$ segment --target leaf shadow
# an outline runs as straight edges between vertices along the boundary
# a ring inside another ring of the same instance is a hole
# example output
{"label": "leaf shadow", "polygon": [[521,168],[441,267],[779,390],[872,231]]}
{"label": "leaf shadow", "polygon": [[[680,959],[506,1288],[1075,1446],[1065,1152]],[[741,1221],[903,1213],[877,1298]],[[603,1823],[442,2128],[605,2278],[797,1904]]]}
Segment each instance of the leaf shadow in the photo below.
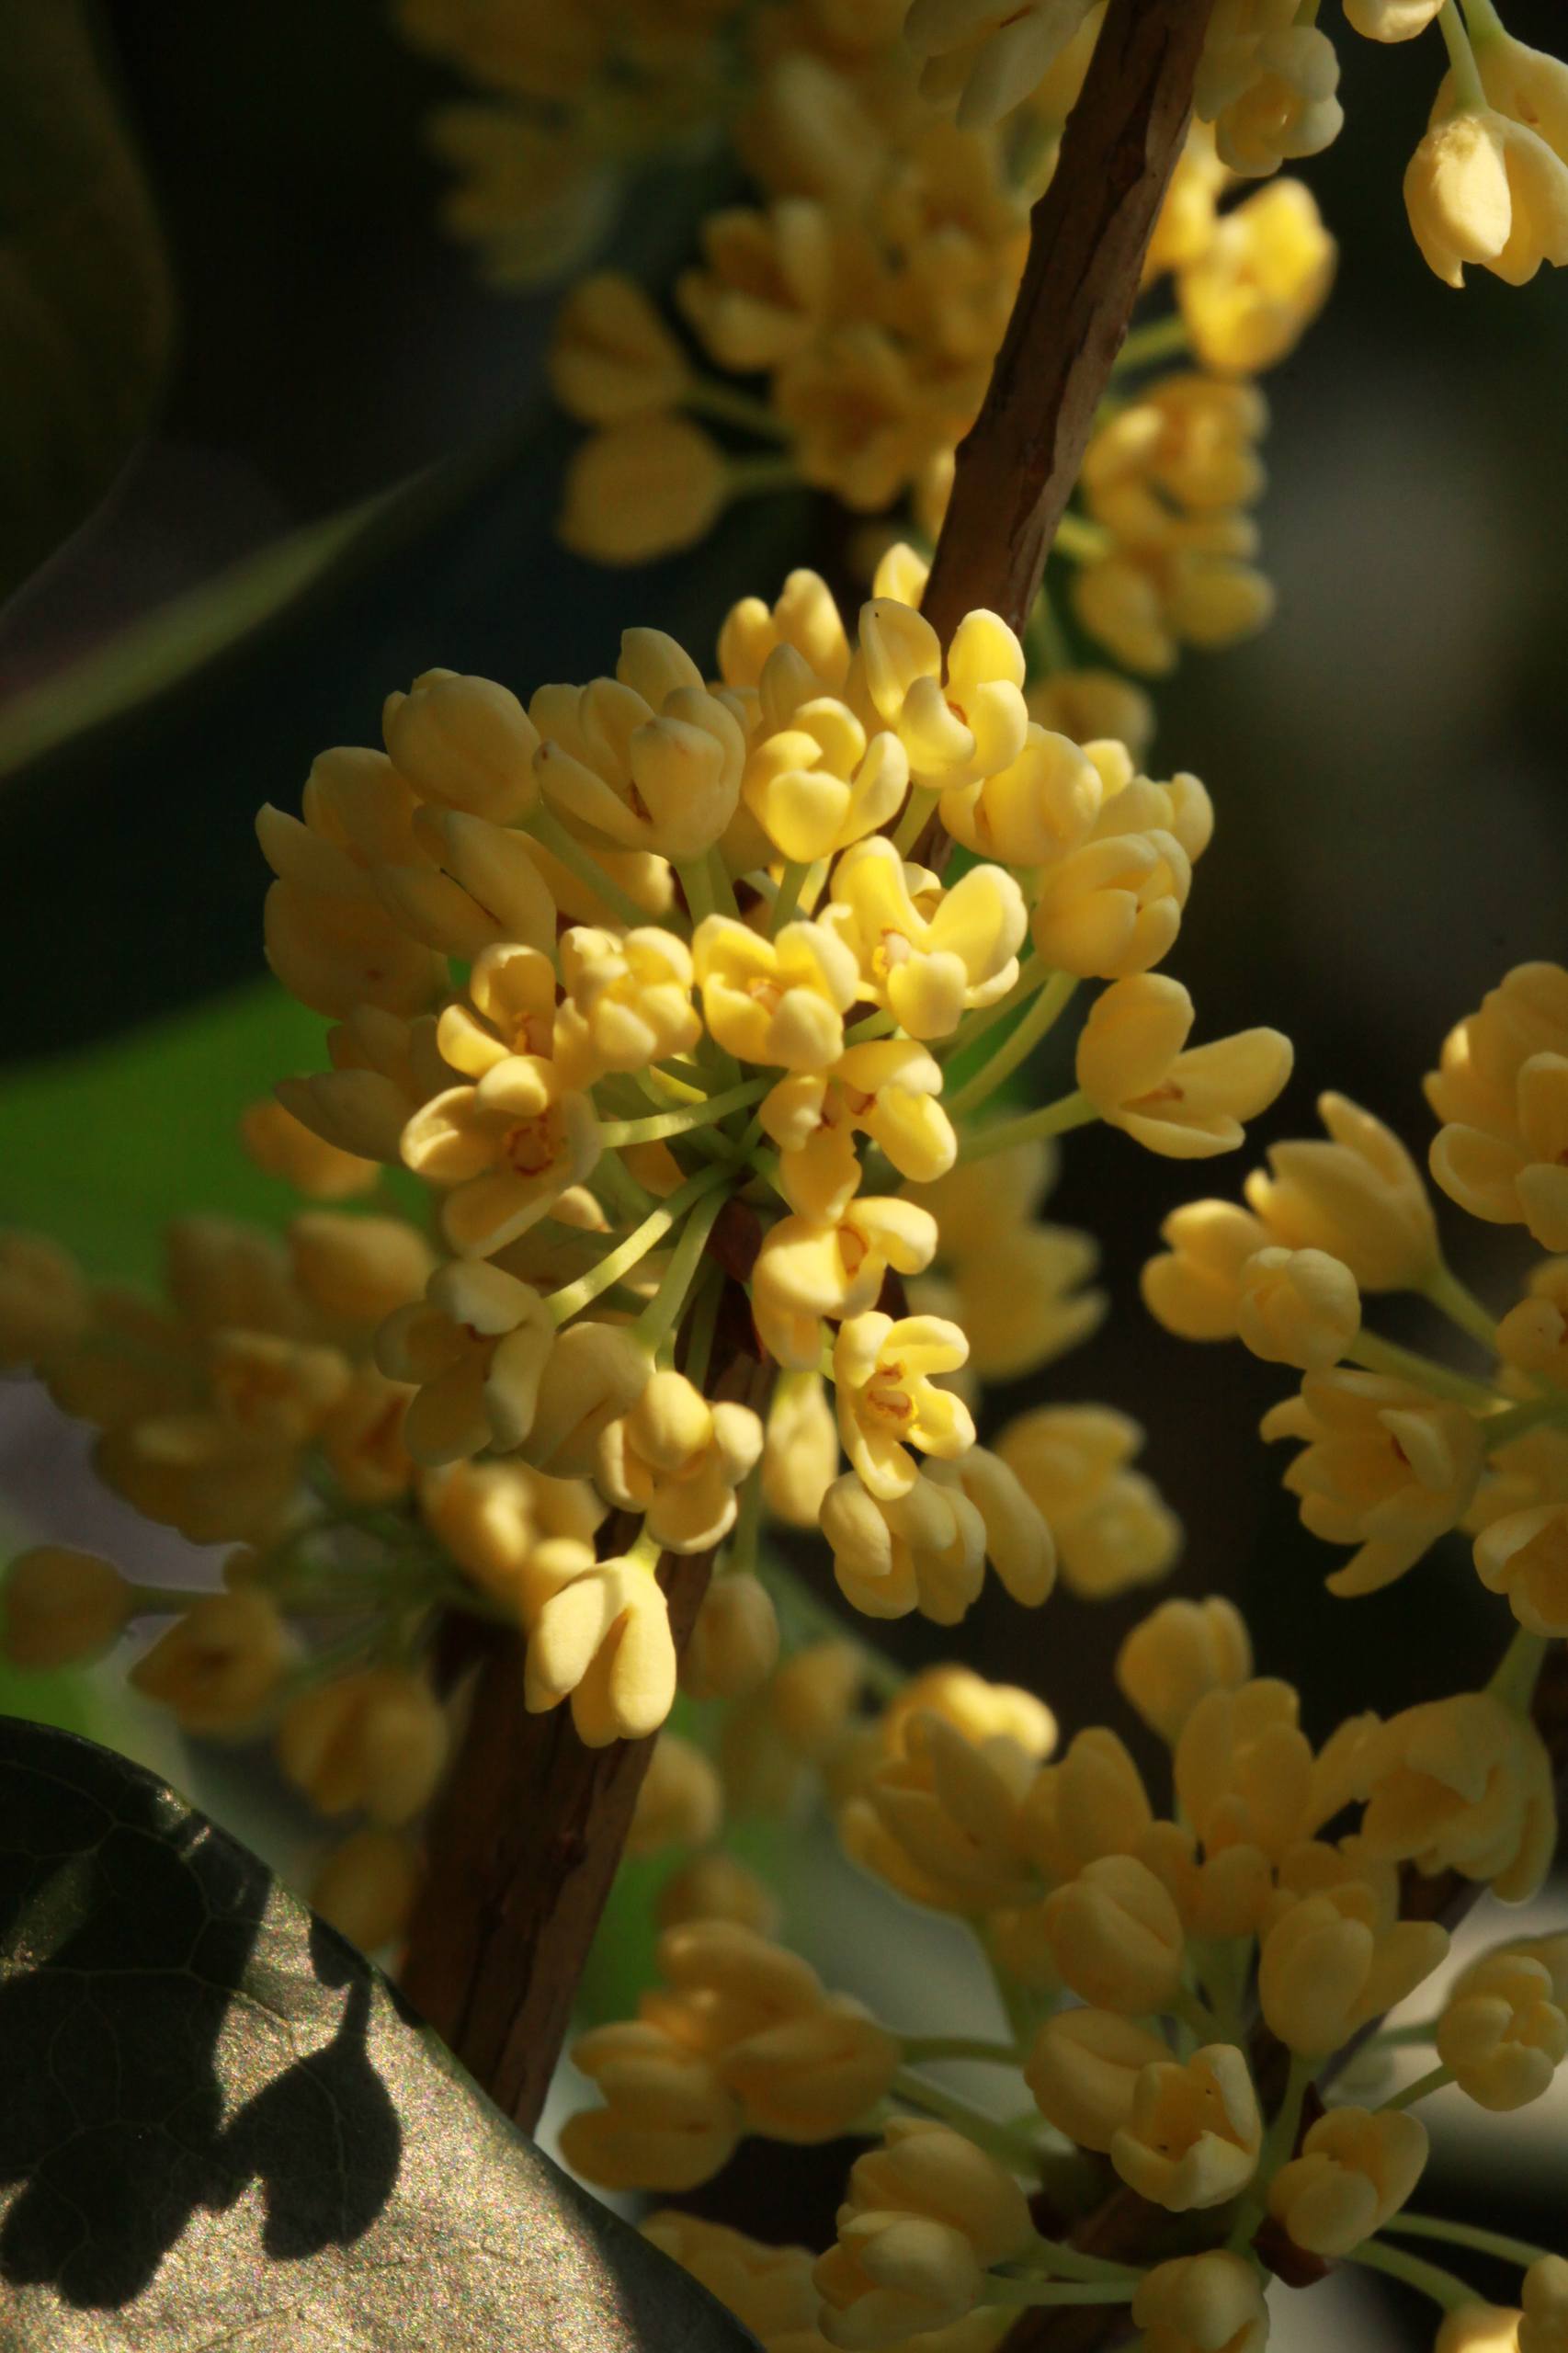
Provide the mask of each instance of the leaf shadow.
{"label": "leaf shadow", "polygon": [[258,2184],[267,2257],[298,2262],[364,2236],[385,2207],[398,2179],[404,2137],[395,2104],[369,2055],[374,1976],[354,1949],[284,1894],[266,1866],[124,1760],[60,1734],[41,1747],[32,1728],[6,1722],[0,1725],[0,2189],[11,2193],[0,2229],[0,2287],[50,2286],[63,2304],[84,2310],[122,2307],[142,2293],[197,2215],[228,2211]]}

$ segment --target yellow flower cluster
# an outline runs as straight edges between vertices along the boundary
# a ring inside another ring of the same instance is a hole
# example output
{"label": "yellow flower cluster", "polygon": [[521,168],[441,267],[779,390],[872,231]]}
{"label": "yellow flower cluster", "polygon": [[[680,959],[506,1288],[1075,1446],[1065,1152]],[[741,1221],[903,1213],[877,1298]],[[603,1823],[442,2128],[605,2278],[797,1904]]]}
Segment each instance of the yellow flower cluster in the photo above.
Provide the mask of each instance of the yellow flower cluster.
{"label": "yellow flower cluster", "polygon": [[[1059,131],[1085,69],[1099,11],[1057,5],[1038,11],[915,6],[904,32],[924,63],[918,91],[893,23],[852,50],[821,36],[826,12],[800,8],[761,12],[776,22],[733,135],[756,198],[707,217],[700,262],[679,274],[674,292],[683,324],[718,376],[706,374],[640,287],[610,272],[575,286],[557,320],[551,374],[561,404],[595,430],[573,460],[562,527],[568,545],[602,562],[634,562],[700,540],[729,499],[795,480],[826,492],[857,514],[881,515],[907,501],[919,530],[934,535],[946,505],[954,449],[978,409],[1027,253],[1029,206],[1051,171]],[[1285,357],[1327,295],[1335,252],[1304,187],[1283,181],[1222,213],[1218,203],[1233,175],[1202,124],[1194,129],[1151,249],[1146,285],[1174,291],[1176,309],[1129,338],[1126,370],[1182,352],[1195,363],[1187,372],[1140,379],[1109,403],[1085,466],[1083,511],[1067,518],[1057,550],[1072,565],[1075,618],[1119,663],[1153,674],[1170,669],[1179,645],[1223,646],[1261,625],[1272,608],[1249,510],[1264,484],[1255,450],[1267,415],[1250,377]],[[720,443],[699,419],[751,437],[749,455]],[[1004,94],[994,70],[999,49],[1026,80]],[[931,97],[959,99],[956,123],[932,115]]]}
{"label": "yellow flower cluster", "polygon": [[[1230,1149],[1285,1082],[1290,1045],[1267,1029],[1191,1049],[1192,1001],[1163,972],[1213,814],[1196,778],[1146,779],[1116,739],[1076,742],[1028,716],[1021,646],[994,614],[971,612],[945,650],[918,609],[925,567],[906,547],[887,558],[852,639],[824,583],[806,571],[730,612],[709,676],[660,631],[628,630],[613,677],[540,687],[527,707],[500,684],[437,669],[386,701],[383,750],[335,748],[314,762],[298,817],[264,809],[267,960],[286,988],[328,1021],[329,1068],[287,1080],[244,1120],[247,1148],[308,1197],[283,1236],[194,1218],[170,1232],[165,1302],[88,1282],[52,1245],[23,1234],[0,1243],[0,1347],[97,1431],[101,1474],[145,1515],[232,1552],[222,1594],[153,1593],[56,1550],[23,1558],[7,1586],[7,1653],[33,1665],[101,1650],[133,1615],[176,1614],[132,1675],[193,1733],[272,1732],[283,1771],[325,1813],[397,1832],[421,1811],[444,1762],[448,1720],[430,1665],[437,1622],[453,1607],[522,1628],[528,1709],[566,1705],[590,1745],[655,1733],[675,1701],[678,1668],[658,1565],[665,1556],[720,1556],[683,1669],[694,1699],[756,1699],[732,1737],[735,1787],[776,1795],[828,1763],[862,1673],[814,1733],[756,1565],[763,1511],[825,1532],[842,1594],[866,1616],[959,1622],[992,1566],[1015,1601],[1042,1603],[1061,1564],[1078,1593],[1112,1594],[1170,1567],[1180,1529],[1133,1460],[1142,1433],[1107,1407],[1046,1406],[978,1444],[981,1381],[1026,1375],[1085,1337],[1103,1313],[1088,1237],[1040,1221],[1056,1134],[1097,1118],[1177,1158]],[[1010,1120],[994,1103],[1085,980],[1103,982],[1077,1041],[1074,1090]],[[648,1790],[642,1841],[706,1847],[719,1801],[675,1745]],[[377,1195],[389,1165],[426,1188],[436,1241]],[[751,1317],[711,1380],[718,1320],[740,1285]],[[951,885],[939,871],[951,841],[971,855]],[[352,1880],[390,1883],[380,1847]]]}
{"label": "yellow flower cluster", "polygon": [[[1326,1582],[1335,1594],[1364,1595],[1404,1575],[1450,1529],[1467,1532],[1481,1583],[1507,1600],[1518,1627],[1520,1671],[1534,1672],[1550,1641],[1568,1638],[1568,1260],[1549,1255],[1524,1276],[1522,1293],[1497,1322],[1444,1262],[1433,1205],[1418,1169],[1398,1139],[1371,1114],[1331,1093],[1319,1103],[1327,1139],[1279,1142],[1244,1186],[1246,1205],[1200,1199],[1173,1211],[1162,1230],[1168,1248],[1143,1269],[1143,1297],[1161,1324],[1192,1340],[1237,1336],[1256,1354],[1301,1370],[1301,1391],[1265,1417],[1263,1436],[1301,1441],[1285,1476],[1309,1530],[1353,1554]],[[1431,1176],[1454,1203],[1486,1223],[1518,1226],[1553,1255],[1568,1247],[1568,972],[1549,963],[1517,966],[1448,1037],[1426,1092],[1440,1124],[1429,1153]],[[1362,1321],[1363,1295],[1403,1291],[1425,1297],[1485,1356],[1484,1368],[1467,1373],[1372,1333]]]}
{"label": "yellow flower cluster", "polygon": [[[1037,1699],[951,1666],[916,1677],[867,1720],[825,1645],[810,1669],[846,1850],[900,1896],[969,1923],[996,1974],[1009,2033],[999,2040],[898,2029],[826,1995],[804,1965],[728,1913],[665,1938],[662,1976],[632,2022],[594,2029],[574,2053],[603,2100],[567,2126],[566,2150],[590,2180],[616,2188],[690,2188],[718,2171],[745,2131],[782,2140],[863,2136],[827,2253],[773,2249],[683,2216],[655,2216],[648,2232],[772,2346],[807,2336],[852,2353],[969,2328],[998,2332],[1021,2306],[1123,2302],[1154,2345],[1187,2353],[1264,2345],[1267,2271],[1306,2280],[1344,2257],[1398,2270],[1403,2258],[1378,2234],[1444,2229],[1405,2213],[1428,2153],[1414,2101],[1450,2082],[1484,2108],[1511,2110],[1542,2096],[1568,2052],[1568,1959],[1562,1938],[1495,1948],[1460,1974],[1426,2027],[1436,2064],[1380,2108],[1338,2104],[1303,2117],[1308,2092],[1348,2046],[1431,1977],[1449,1948],[1444,1928],[1402,1911],[1400,1864],[1464,1873],[1517,1900],[1540,1885],[1555,1831],[1535,1735],[1515,1697],[1471,1694],[1344,1724],[1315,1752],[1300,1729],[1293,1688],[1254,1675],[1248,1631],[1230,1603],[1166,1601],[1132,1629],[1117,1660],[1123,1694],[1171,1749],[1171,1811],[1162,1816],[1127,1748],[1110,1728],[1085,1730],[1055,1758],[1056,1726]],[[1040,2235],[1028,2199],[1071,2147],[1089,2154],[1139,2196],[1176,2216],[1225,2211],[1228,2247],[1139,2268]],[[1035,2111],[976,2107],[927,2071],[955,2058],[1021,2076]],[[1546,2253],[1499,2241],[1496,2251],[1529,2265],[1524,2308],[1546,2313],[1559,2287]],[[1289,2080],[1264,2090],[1247,2023],[1253,2004],[1290,2057]]]}

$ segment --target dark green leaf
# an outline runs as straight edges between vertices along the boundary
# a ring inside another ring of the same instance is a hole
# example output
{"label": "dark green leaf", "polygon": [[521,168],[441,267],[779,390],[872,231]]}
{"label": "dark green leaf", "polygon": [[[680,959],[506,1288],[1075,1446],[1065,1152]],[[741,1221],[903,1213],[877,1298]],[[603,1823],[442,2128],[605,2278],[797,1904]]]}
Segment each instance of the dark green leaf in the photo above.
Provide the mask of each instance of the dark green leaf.
{"label": "dark green leaf", "polygon": [[23,580],[101,499],[149,421],[167,361],[173,304],[162,244],[150,199],[97,67],[79,0],[0,0],[0,596]]}
{"label": "dark green leaf", "polygon": [[68,1733],[0,1722],[0,2313],[6,2353],[199,2353],[222,2346],[269,2353],[744,2353],[752,2340],[705,2292],[584,2192],[505,2120],[365,1960],[286,1893],[262,1864],[142,1769]]}

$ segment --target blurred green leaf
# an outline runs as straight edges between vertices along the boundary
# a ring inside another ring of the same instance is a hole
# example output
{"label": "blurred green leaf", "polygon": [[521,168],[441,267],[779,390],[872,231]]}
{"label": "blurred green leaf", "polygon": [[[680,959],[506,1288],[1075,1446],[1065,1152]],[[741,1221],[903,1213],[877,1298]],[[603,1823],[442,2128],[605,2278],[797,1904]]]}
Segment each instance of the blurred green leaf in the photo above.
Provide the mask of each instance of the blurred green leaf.
{"label": "blurred green leaf", "polygon": [[7,593],[42,562],[105,494],[152,415],[168,360],[174,303],[161,235],[146,188],[101,75],[79,0],[0,0],[0,596]]}
{"label": "blurred green leaf", "polygon": [[31,1724],[0,1722],[0,2045],[6,2052],[5,2129],[0,2133],[0,2291],[7,2353],[189,2353],[240,2341],[256,2353],[301,2353],[305,2346],[373,2347],[385,2353],[480,2344],[518,2353],[746,2353],[752,2341],[710,2296],[518,2134],[359,1954],[287,1893],[264,1865],[153,1775],[91,1743]]}
{"label": "blurred green leaf", "polygon": [[201,1211],[280,1222],[299,1206],[290,1188],[254,1167],[241,1149],[236,1124],[246,1104],[267,1095],[278,1076],[324,1066],[322,1023],[269,982],[218,997],[198,1010],[153,1024],[88,1051],[9,1071],[0,1097],[0,1223],[45,1231],[76,1253],[95,1274],[145,1279],[161,1264],[163,1226],[170,1217]]}

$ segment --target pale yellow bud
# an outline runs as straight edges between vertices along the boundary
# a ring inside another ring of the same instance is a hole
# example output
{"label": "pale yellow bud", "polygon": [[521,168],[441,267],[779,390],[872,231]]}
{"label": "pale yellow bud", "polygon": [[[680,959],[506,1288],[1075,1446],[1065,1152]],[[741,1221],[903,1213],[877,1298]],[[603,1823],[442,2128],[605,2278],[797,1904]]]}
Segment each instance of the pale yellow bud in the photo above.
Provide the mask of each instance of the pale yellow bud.
{"label": "pale yellow bud", "polygon": [[[279,1102],[264,1098],[248,1106],[240,1118],[241,1142],[249,1159],[267,1175],[277,1176],[308,1198],[334,1202],[371,1191],[381,1179],[376,1161],[343,1150],[312,1131]],[[3,1328],[4,1308],[0,1306],[0,1324]]]}
{"label": "pale yellow bud", "polygon": [[762,1461],[763,1495],[770,1511],[789,1525],[806,1528],[817,1526],[824,1497],[838,1472],[840,1453],[836,1419],[820,1372],[814,1369],[780,1373],[769,1407]]}
{"label": "pale yellow bud", "polygon": [[1098,738],[1114,739],[1125,745],[1135,764],[1144,761],[1155,733],[1153,705],[1145,690],[1112,671],[1090,668],[1059,673],[1027,687],[1026,699],[1031,720],[1050,733],[1059,733],[1079,745]]}
{"label": "pale yellow bud", "polygon": [[401,1934],[410,1915],[419,1882],[417,1857],[405,1838],[388,1829],[368,1826],[358,1831],[335,1850],[319,1871],[311,1888],[311,1906],[333,1927],[365,1952],[373,1954]]}
{"label": "pale yellow bud", "polygon": [[864,1681],[863,1654],[852,1643],[826,1639],[794,1653],[778,1669],[770,1687],[770,1715],[778,1733],[801,1757],[817,1764],[827,1758],[850,1723]]}
{"label": "pale yellow bud", "polygon": [[1410,2200],[1426,2165],[1429,2143],[1419,2119],[1402,2112],[1344,2107],[1319,2118],[1302,2139],[1300,2154],[1281,2167],[1268,2185],[1268,2210],[1298,2247],[1324,2257],[1343,2256],[1379,2229]]}
{"label": "pale yellow bud", "polygon": [[569,1325],[560,1334],[549,1360],[549,1377],[541,1388],[531,1426],[521,1449],[528,1461],[558,1477],[584,1477],[596,1468],[599,1435],[610,1422],[627,1412],[640,1395],[653,1370],[647,1353],[625,1326],[583,1321]]}
{"label": "pale yellow bud", "polygon": [[1072,1879],[1089,1862],[1108,1854],[1131,1854],[1140,1847],[1153,1820],[1153,1810],[1136,1764],[1120,1738],[1108,1727],[1092,1726],[1075,1735],[1059,1764],[1046,1767],[1033,1778],[1023,1807],[1023,1826],[1028,1848],[1043,1872],[1052,1879]]}
{"label": "pale yellow bud", "polygon": [[693,1743],[666,1730],[659,1734],[637,1797],[624,1850],[630,1859],[656,1855],[672,1847],[703,1846],[718,1835],[722,1816],[722,1790],[717,1772],[705,1755]]}
{"label": "pale yellow bud", "polygon": [[962,1493],[956,1493],[920,1474],[905,1493],[887,1499],[873,1495],[853,1470],[833,1483],[823,1500],[821,1524],[833,1553],[835,1577],[844,1595],[862,1613],[883,1620],[904,1616],[916,1608],[935,1623],[958,1624],[979,1593],[983,1577],[985,1530],[983,1519]]}
{"label": "pale yellow bud", "polygon": [[1147,2353],[1263,2353],[1269,2331],[1264,2279],[1256,2266],[1242,2256],[1222,2250],[1213,2250],[1161,2263],[1143,2274],[1131,2305],[1131,2319],[1143,2332]]}
{"label": "pale yellow bud", "polygon": [[1184,1339],[1205,1341],[1235,1336],[1243,1268],[1270,1240],[1268,1229],[1244,1208],[1223,1200],[1205,1199],[1185,1204],[1165,1217],[1160,1231],[1168,1251],[1144,1263],[1140,1284],[1145,1306],[1160,1324]]}
{"label": "pale yellow bud", "polygon": [[1035,1694],[1018,1687],[991,1683],[957,1662],[942,1662],[912,1677],[883,1711],[881,1729],[885,1746],[892,1751],[902,1750],[907,1727],[914,1716],[926,1710],[942,1717],[971,1743],[981,1744],[999,1736],[1006,1738],[1035,1760],[1043,1760],[1055,1747],[1059,1731],[1052,1712]]}
{"label": "pale yellow bud", "polygon": [[749,1573],[732,1572],[713,1579],[704,1597],[680,1664],[680,1687],[694,1699],[742,1699],[765,1684],[778,1661],[779,1631],[772,1599],[758,1579]]}
{"label": "pale yellow bud", "polygon": [[853,2353],[898,2345],[911,2336],[944,2329],[974,2309],[983,2293],[983,2279],[968,2239],[949,2225],[921,2217],[870,2212],[840,2222],[838,2242],[816,2264],[812,2277],[822,2300],[819,2327],[830,2344]]}
{"label": "pale yellow bud", "polygon": [[1237,1332],[1244,1346],[1265,1361],[1285,1363],[1305,1370],[1321,1370],[1339,1361],[1353,1344],[1360,1329],[1360,1299],[1355,1278],[1342,1261],[1314,1248],[1290,1250],[1273,1245],[1256,1253],[1243,1267],[1237,1301]]}
{"label": "pale yellow bud", "polygon": [[882,2145],[867,2150],[853,2165],[840,2221],[851,2216],[912,2214],[938,2222],[960,2233],[983,2268],[1014,2258],[1033,2235],[1027,2198],[1009,2172],[961,2133],[931,2120],[901,2116],[886,2125]]}
{"label": "pale yellow bud", "polygon": [[710,436],[685,419],[661,413],[634,415],[593,436],[574,452],[568,467],[558,535],[572,552],[606,564],[637,564],[695,544],[712,526],[726,501],[726,468],[722,451]]}
{"label": "pale yellow bud", "polygon": [[110,1563],[97,1556],[66,1547],[42,1546],[15,1555],[0,1586],[0,1652],[14,1666],[40,1671],[85,1660],[110,1647],[136,1608],[133,1589]]}
{"label": "pale yellow bud", "polygon": [[1274,1029],[1257,1029],[1185,1051],[1196,1012],[1185,986],[1163,974],[1144,973],[1115,981],[1096,999],[1078,1041],[1075,1070],[1080,1086],[1102,1119],[1120,1128],[1147,1149],[1173,1158],[1205,1156],[1234,1148],[1244,1140],[1242,1122],[1267,1108],[1287,1082],[1293,1059],[1290,1041]]}
{"label": "pale yellow bud", "polygon": [[271,1600],[253,1586],[235,1591],[204,1595],[160,1637],[130,1671],[130,1681],[147,1696],[170,1708],[184,1729],[198,1733],[239,1733],[246,1731],[272,1695],[290,1656],[288,1633]]}
{"label": "pale yellow bud", "polygon": [[1365,1852],[1376,1860],[1411,1860],[1428,1877],[1451,1870],[1491,1885],[1503,1901],[1523,1902],[1538,1892],[1555,1847],[1556,1813],[1551,1761],[1537,1728],[1488,1692],[1467,1692],[1403,1711],[1370,1733],[1361,1761],[1361,1779],[1369,1797],[1358,1835]]}
{"label": "pale yellow bud", "polygon": [[1433,2353],[1518,2353],[1520,2342],[1518,2332],[1522,2315],[1518,2309],[1494,2306],[1478,2302],[1466,2302],[1446,2313],[1433,2338]]}
{"label": "pale yellow bud", "polygon": [[423,1678],[396,1667],[364,1668],[303,1692],[288,1709],[278,1730],[277,1751],[284,1772],[327,1816],[362,1808],[378,1823],[393,1826],[412,1819],[432,1794],[447,1756],[447,1723],[437,1702]]}
{"label": "pale yellow bud", "polygon": [[1278,178],[1222,217],[1201,256],[1176,274],[1178,305],[1201,363],[1227,374],[1255,374],[1285,358],[1325,302],[1335,274],[1338,252],[1309,190],[1300,181]]}
{"label": "pale yellow bud", "polygon": [[852,2130],[889,2090],[902,2057],[899,2041],[844,1997],[829,1997],[811,2015],[785,2018],[729,2046],[718,2063],[726,2086],[743,2103],[747,2129],[775,2140],[801,2143],[824,2142]]}
{"label": "pale yellow bud", "polygon": [[1504,114],[1487,109],[1455,113],[1436,123],[1421,141],[1405,174],[1403,197],[1416,244],[1434,272],[1449,286],[1462,287],[1465,263],[1484,267],[1514,286],[1528,281],[1543,262],[1560,266],[1568,261],[1568,168],[1539,133]]}
{"label": "pale yellow bud", "polygon": [[1562,2353],[1568,2343],[1568,2258],[1547,2255],[1530,2265],[1525,2274],[1522,2290],[1523,2312],[1518,2325],[1518,2353]]}
{"label": "pale yellow bud", "polygon": [[288,1231],[294,1281],[315,1310],[333,1322],[361,1325],[378,1323],[398,1307],[420,1296],[436,1267],[435,1254],[417,1229],[400,1218],[355,1216],[317,1211],[296,1217]]}
{"label": "pale yellow bud", "polygon": [[1403,2000],[1439,1965],[1449,1949],[1447,1932],[1431,1921],[1396,1921],[1383,1928],[1369,1919],[1363,1892],[1347,1885],[1328,1893],[1307,1895],[1279,1915],[1262,1939],[1259,1968],[1259,2001],[1269,2029],[1296,2053],[1316,2056],[1340,2048],[1362,2026]]}
{"label": "pale yellow bud", "polygon": [[755,1872],[721,1849],[696,1856],[663,1885],[655,1904],[655,1917],[662,1929],[702,1920],[731,1920],[765,1937],[777,1936],[781,1922],[780,1905],[772,1892]]}
{"label": "pale yellow bud", "polygon": [[1414,39],[1436,18],[1443,0],[1344,0],[1346,21],[1364,37],[1384,43],[1397,43]]}
{"label": "pale yellow bud", "polygon": [[1365,1290],[1419,1290],[1436,1270],[1439,1257],[1435,1215],[1421,1173],[1397,1137],[1382,1122],[1345,1097],[1330,1092],[1319,1097],[1318,1110],[1330,1140],[1290,1142],[1269,1148],[1269,1174],[1255,1171],[1245,1182],[1246,1199],[1274,1241],[1290,1249],[1312,1248],[1341,1259]]}
{"label": "pale yellow bud", "polygon": [[392,694],[382,709],[383,735],[393,764],[423,799],[502,824],[513,823],[531,809],[539,794],[532,766],[539,737],[517,697],[494,681],[434,669],[420,676],[408,694]]}
{"label": "pale yellow bud", "polygon": [[1115,1672],[1119,1689],[1144,1722],[1174,1748],[1193,1709],[1211,1689],[1234,1688],[1249,1680],[1253,1665],[1251,1643],[1245,1623],[1233,1603],[1221,1596],[1200,1600],[1173,1599],[1161,1605],[1130,1631],[1117,1655]]}
{"label": "pale yellow bud", "polygon": [[564,2163],[601,2188],[686,2191],[710,2178],[730,2159],[742,2133],[742,2110],[708,2059],[682,2049],[656,2028],[641,2021],[626,2021],[596,2029],[571,2047],[572,2063],[594,2081],[607,2105],[567,2118],[560,2135]]}
{"label": "pale yellow bud", "polygon": [[1185,1952],[1183,1924],[1167,1890],[1145,1865],[1128,1854],[1108,1854],[1087,1864],[1078,1876],[1049,1897],[1043,1916],[1051,1947],[1062,1980],[1093,2006],[1133,2014],[1165,2009],[1179,1984]]}
{"label": "pale yellow bud", "polygon": [[1136,2079],[1129,2120],[1113,2134],[1108,2154],[1119,2177],[1140,2194],[1176,2213],[1223,2204],[1242,2190],[1256,2172],[1262,2138],[1262,2122],[1245,2057],[1233,2044],[1214,2044],[1199,2049],[1184,2063],[1170,2060],[1151,2063]]}
{"label": "pale yellow bud", "polygon": [[1491,1955],[1463,1972],[1439,2018],[1436,2039],[1438,2060],[1452,2072],[1460,2087],[1483,2108],[1507,2112],[1539,2098],[1551,2087],[1557,2068],[1568,2055],[1568,2017],[1555,2000],[1551,1976],[1540,1962],[1517,1952]]}
{"label": "pale yellow bud", "polygon": [[665,1596],[650,1570],[623,1556],[576,1569],[540,1605],[529,1629],[523,1701],[529,1712],[541,1712],[570,1698],[574,1726],[585,1745],[598,1748],[619,1738],[641,1738],[661,1728],[674,1701],[676,1680],[676,1659]]}
{"label": "pale yellow bud", "polygon": [[1403,1380],[1344,1368],[1305,1374],[1299,1395],[1272,1408],[1259,1426],[1265,1439],[1296,1437],[1306,1442],[1284,1472],[1284,1484],[1300,1497],[1301,1523],[1326,1542],[1357,1547],[1351,1561],[1325,1580],[1329,1590],[1345,1596],[1369,1593],[1400,1578],[1466,1512],[1483,1466],[1483,1430],[1471,1413]]}
{"label": "pale yellow bud", "polygon": [[1149,2029],[1113,2010],[1090,2007],[1064,2008],[1046,2020],[1035,2038],[1023,2073],[1045,2120],[1079,2145],[1106,2154],[1114,2137],[1131,2120],[1135,2083],[1145,2067],[1169,2060],[1169,2046]]}
{"label": "pale yellow bud", "polygon": [[579,279],[557,312],[549,353],[549,378],[557,401],[569,414],[592,424],[611,424],[643,412],[664,409],[679,403],[688,375],[679,347],[640,287],[620,273],[605,271]]}

